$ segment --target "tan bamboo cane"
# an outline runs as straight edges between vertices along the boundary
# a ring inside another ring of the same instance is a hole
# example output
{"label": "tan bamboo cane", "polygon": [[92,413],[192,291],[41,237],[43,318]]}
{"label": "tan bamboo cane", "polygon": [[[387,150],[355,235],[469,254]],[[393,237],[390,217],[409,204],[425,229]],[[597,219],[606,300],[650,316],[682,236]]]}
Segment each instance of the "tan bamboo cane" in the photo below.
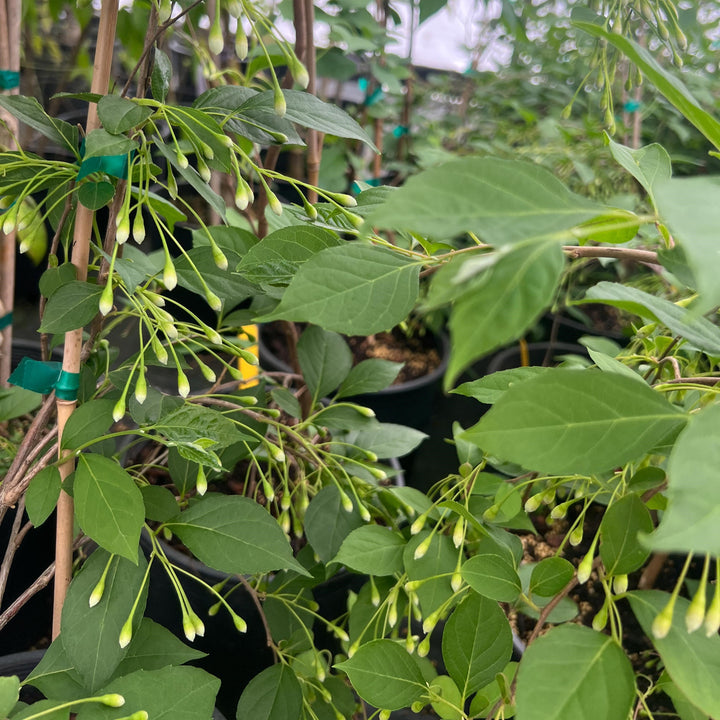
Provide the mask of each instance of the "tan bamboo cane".
{"label": "tan bamboo cane", "polygon": [[[72,498],[66,492],[61,492],[57,507],[56,552],[53,617],[53,639],[59,634],[61,613],[72,571],[74,506]],[[101,10],[91,87],[91,93],[106,94],[109,84],[118,11],[118,0],[103,0]],[[76,267],[77,278],[84,281],[87,277],[89,251],[94,212],[78,204],[74,230],[71,260]],[[68,373],[78,373],[80,369],[80,358],[82,343],[82,328],[66,333],[64,351],[63,370]],[[76,406],[76,401],[57,399],[58,435],[60,441],[66,423]],[[90,103],[85,127],[87,132],[99,127],[96,105]],[[60,466],[61,477],[64,481],[74,469],[74,461],[69,459]]]}

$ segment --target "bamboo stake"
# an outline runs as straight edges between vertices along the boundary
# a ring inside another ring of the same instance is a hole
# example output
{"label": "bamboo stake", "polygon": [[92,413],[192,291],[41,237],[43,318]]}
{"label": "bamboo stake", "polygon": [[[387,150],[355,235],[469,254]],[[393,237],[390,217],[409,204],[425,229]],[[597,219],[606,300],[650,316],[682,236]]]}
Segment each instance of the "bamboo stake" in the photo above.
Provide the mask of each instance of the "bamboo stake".
{"label": "bamboo stake", "polygon": [[[54,639],[59,634],[61,613],[72,571],[74,506],[72,498],[66,492],[61,492],[57,507],[56,556],[56,567],[54,589],[53,624],[52,634]],[[103,0],[101,10],[91,88],[91,93],[106,94],[109,84],[118,11],[118,0]],[[75,267],[78,280],[86,280],[94,212],[78,204],[74,230],[71,260]],[[69,373],[78,373],[80,369],[80,358],[82,343],[82,327],[66,334],[64,351],[63,370]],[[75,408],[77,402],[58,399],[57,403],[58,425],[58,445],[60,446],[64,426]],[[87,133],[99,127],[96,105],[91,103],[88,110],[86,126]],[[59,467],[63,482],[74,469],[74,460],[68,459]]]}
{"label": "bamboo stake", "polygon": [[[316,95],[316,53],[314,39],[314,7],[313,0],[305,0],[304,18],[305,26],[305,34],[304,38],[305,44],[304,62],[308,73],[309,80],[306,92]],[[321,162],[321,136],[315,129],[309,129],[307,135],[307,176],[309,184],[317,186],[319,182],[319,174]],[[310,190],[307,196],[309,203],[317,203],[317,192]]]}
{"label": "bamboo stake", "polygon": [[[20,72],[20,25],[21,13],[20,0],[0,0],[0,63],[3,69]],[[0,243],[0,274],[3,280],[0,284],[0,305],[3,314],[12,312],[14,307],[16,232],[2,236]],[[6,386],[11,370],[12,322],[2,330],[0,358],[0,386]],[[18,135],[18,120],[8,113],[3,113],[4,119],[8,126],[9,131],[8,149],[16,149],[13,137]],[[9,93],[17,94],[20,88],[13,88]]]}

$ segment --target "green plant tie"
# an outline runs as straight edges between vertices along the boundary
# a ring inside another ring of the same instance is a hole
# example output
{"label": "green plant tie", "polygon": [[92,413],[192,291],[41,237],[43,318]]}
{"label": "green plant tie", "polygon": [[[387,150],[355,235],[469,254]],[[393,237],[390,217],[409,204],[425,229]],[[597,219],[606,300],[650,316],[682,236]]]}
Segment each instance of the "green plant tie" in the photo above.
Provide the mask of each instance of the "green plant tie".
{"label": "green plant tie", "polygon": [[[81,180],[92,173],[99,172],[103,172],[108,175],[122,179],[126,179],[128,172],[128,156],[125,154],[94,157],[83,159],[77,176],[77,180]],[[80,145],[80,155],[84,158],[85,148],[85,140],[83,139]]]}
{"label": "green plant tie", "polygon": [[393,129],[392,133],[394,137],[399,138],[409,133],[409,127],[404,125],[398,125]]}
{"label": "green plant tie", "polygon": [[9,312],[4,315],[0,316],[0,330],[2,330],[6,327],[10,326],[13,321],[13,312]]}
{"label": "green plant tie", "polygon": [[79,373],[66,372],[62,368],[62,363],[49,361],[48,362],[35,360],[28,357],[23,357],[17,367],[9,377],[9,383],[37,393],[48,394],[54,390],[58,399],[73,401],[77,399],[79,384]]}
{"label": "green plant tie", "polygon": [[629,100],[623,104],[623,110],[626,112],[634,112],[638,111],[641,107],[641,102],[636,100]]}
{"label": "green plant tie", "polygon": [[19,87],[20,79],[20,75],[19,71],[4,70],[0,70],[0,90],[11,90]]}

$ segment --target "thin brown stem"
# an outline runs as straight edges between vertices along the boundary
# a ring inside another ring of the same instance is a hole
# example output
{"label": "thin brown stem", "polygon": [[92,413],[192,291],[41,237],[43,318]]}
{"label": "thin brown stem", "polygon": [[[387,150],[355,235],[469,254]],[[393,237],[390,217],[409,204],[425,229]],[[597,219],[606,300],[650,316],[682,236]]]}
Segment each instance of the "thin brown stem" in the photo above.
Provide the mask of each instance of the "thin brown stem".
{"label": "thin brown stem", "polygon": [[564,246],[563,251],[569,256],[573,258],[589,257],[596,258],[612,258],[628,260],[634,260],[655,265],[659,264],[658,254],[653,251],[629,248],[598,246]]}
{"label": "thin brown stem", "polygon": [[17,550],[25,533],[21,534],[21,529],[25,507],[24,498],[21,498],[16,507],[15,511],[15,515],[8,540],[0,567],[0,607],[4,596],[11,567]]}
{"label": "thin brown stem", "polygon": [[265,632],[267,645],[272,651],[275,662],[278,662],[279,658],[276,648],[272,639],[272,635],[261,603],[257,592],[242,575],[236,575],[237,578],[250,595],[256,607],[261,619]]}

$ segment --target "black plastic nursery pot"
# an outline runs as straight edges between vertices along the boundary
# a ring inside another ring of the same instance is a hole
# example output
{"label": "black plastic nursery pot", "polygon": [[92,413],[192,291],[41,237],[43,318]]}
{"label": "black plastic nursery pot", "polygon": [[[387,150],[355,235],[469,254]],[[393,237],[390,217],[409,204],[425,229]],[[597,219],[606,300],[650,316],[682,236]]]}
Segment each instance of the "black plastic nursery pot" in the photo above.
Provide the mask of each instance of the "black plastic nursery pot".
{"label": "black plastic nursery pot", "polygon": [[[7,676],[17,676],[21,681],[25,680],[32,671],[38,665],[44,654],[45,650],[29,650],[22,652],[18,652],[2,656],[0,656],[0,677]],[[27,685],[21,688],[20,695],[20,700],[29,704],[43,699],[44,697],[36,688]]]}
{"label": "black plastic nursery pot", "polygon": [[[433,406],[440,391],[443,376],[448,364],[450,352],[450,341],[446,334],[442,333],[434,336],[434,348],[440,356],[440,364],[426,375],[392,385],[380,391],[346,398],[347,401],[371,408],[375,413],[379,421],[404,425],[425,431],[430,423],[433,412]],[[268,329],[260,325],[258,342],[261,367],[269,371],[292,373],[291,366],[275,352],[268,340]]]}
{"label": "black plastic nursery pot", "polygon": [[[564,355],[577,355],[584,358],[588,357],[587,348],[576,343],[554,342],[539,342],[526,344],[528,366],[557,365]],[[520,345],[514,345],[498,352],[490,359],[487,369],[487,375],[495,372],[523,366],[523,351]]]}

